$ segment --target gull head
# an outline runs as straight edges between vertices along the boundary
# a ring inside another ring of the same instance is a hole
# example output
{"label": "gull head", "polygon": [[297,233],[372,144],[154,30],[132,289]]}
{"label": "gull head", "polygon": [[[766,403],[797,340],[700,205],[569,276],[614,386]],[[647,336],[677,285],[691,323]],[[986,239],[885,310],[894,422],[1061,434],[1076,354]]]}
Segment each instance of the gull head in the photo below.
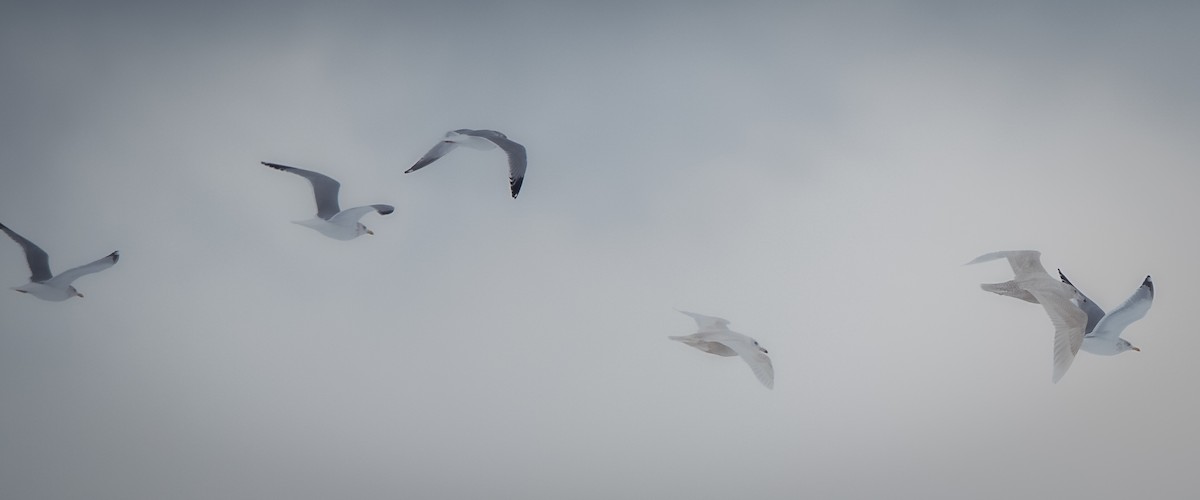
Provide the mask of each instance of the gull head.
{"label": "gull head", "polygon": [[69,285],[68,290],[69,294],[72,296],[83,298],[84,296],[83,294],[78,291],[75,287]]}
{"label": "gull head", "polygon": [[761,346],[756,340],[752,340],[753,344],[761,351],[765,354],[770,352],[769,351]]}
{"label": "gull head", "polygon": [[1121,338],[1118,343],[1118,353],[1126,351],[1131,350],[1139,352],[1142,351],[1139,348],[1134,346],[1129,342]]}
{"label": "gull head", "polygon": [[357,223],[356,228],[356,235],[361,235],[365,234],[370,235],[374,235],[375,233],[369,229],[364,225],[360,223]]}

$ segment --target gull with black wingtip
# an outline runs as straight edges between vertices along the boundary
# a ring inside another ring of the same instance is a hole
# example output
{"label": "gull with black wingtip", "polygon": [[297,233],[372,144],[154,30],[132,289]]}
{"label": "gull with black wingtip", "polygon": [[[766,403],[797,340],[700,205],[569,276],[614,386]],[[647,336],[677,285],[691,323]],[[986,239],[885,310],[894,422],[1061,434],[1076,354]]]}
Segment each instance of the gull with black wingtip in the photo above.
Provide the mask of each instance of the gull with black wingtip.
{"label": "gull with black wingtip", "polygon": [[525,174],[527,161],[526,151],[524,146],[508,139],[503,133],[491,130],[458,129],[446,133],[442,140],[429,151],[404,173],[411,173],[428,165],[445,155],[459,146],[480,150],[488,150],[498,147],[506,153],[508,160],[511,195],[515,199],[520,191]]}
{"label": "gull with black wingtip", "polygon": [[266,162],[260,162],[264,165],[279,170],[292,173],[305,178],[311,183],[316,201],[317,213],[313,219],[292,222],[311,228],[331,238],[342,240],[351,240],[364,234],[374,235],[373,231],[357,221],[367,213],[374,211],[382,215],[393,214],[394,206],[384,204],[377,204],[357,207],[341,210],[338,199],[340,187],[339,182],[325,175],[304,169]]}
{"label": "gull with black wingtip", "polygon": [[73,297],[84,297],[71,283],[81,276],[98,272],[113,266],[119,259],[119,253],[115,251],[105,257],[90,263],[67,270],[57,275],[53,275],[50,270],[48,254],[39,247],[2,224],[0,224],[0,230],[22,246],[31,272],[30,283],[12,289],[17,291],[30,294],[40,299],[50,301],[63,301]]}
{"label": "gull with black wingtip", "polygon": [[1140,352],[1140,348],[1121,338],[1120,334],[1132,323],[1143,318],[1151,307],[1154,297],[1154,287],[1151,277],[1147,276],[1139,287],[1129,298],[1107,315],[1103,309],[1085,295],[1059,270],[1060,280],[1075,289],[1077,294],[1075,301],[1088,317],[1086,330],[1081,349],[1090,353],[1110,356],[1131,350]]}

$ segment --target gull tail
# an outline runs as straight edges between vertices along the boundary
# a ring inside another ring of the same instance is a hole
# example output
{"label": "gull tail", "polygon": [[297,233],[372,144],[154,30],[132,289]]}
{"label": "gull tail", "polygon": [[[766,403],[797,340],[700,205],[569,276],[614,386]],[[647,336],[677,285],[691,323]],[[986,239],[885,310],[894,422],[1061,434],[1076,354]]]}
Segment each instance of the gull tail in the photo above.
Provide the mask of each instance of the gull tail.
{"label": "gull tail", "polygon": [[1028,291],[1019,287],[1015,281],[1010,280],[1006,282],[989,284],[985,283],[980,285],[981,289],[993,293],[1016,298],[1033,303],[1039,303],[1037,299]]}

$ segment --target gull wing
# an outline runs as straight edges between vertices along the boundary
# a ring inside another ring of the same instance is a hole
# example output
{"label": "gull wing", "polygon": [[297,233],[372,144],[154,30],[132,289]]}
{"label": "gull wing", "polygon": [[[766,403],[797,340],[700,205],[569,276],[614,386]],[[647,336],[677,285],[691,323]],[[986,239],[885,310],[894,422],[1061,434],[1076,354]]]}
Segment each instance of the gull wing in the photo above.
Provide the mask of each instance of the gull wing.
{"label": "gull wing", "polygon": [[[476,135],[487,139],[495,144],[505,152],[508,158],[510,179],[510,186],[512,197],[516,198],[522,186],[527,164],[527,157],[526,150],[524,146],[508,139],[502,133],[491,131],[476,131],[468,135]],[[484,134],[487,132],[492,132],[489,134]]]}
{"label": "gull wing", "polygon": [[1114,340],[1118,338],[1122,331],[1132,323],[1144,317],[1152,305],[1154,294],[1153,284],[1151,278],[1147,276],[1140,287],[1125,301],[1100,321],[1092,332],[1090,336],[1106,338]]}
{"label": "gull wing", "polygon": [[967,263],[968,265],[1003,258],[1007,259],[1015,275],[1015,281],[1021,282],[1033,279],[1038,279],[1044,276],[1049,277],[1049,273],[1045,269],[1040,262],[1040,252],[1035,250],[1019,250],[1017,251],[999,251],[982,255]]}
{"label": "gull wing", "polygon": [[341,211],[338,202],[338,195],[340,187],[340,183],[332,178],[316,172],[283,165],[265,162],[261,162],[263,165],[283,171],[292,173],[308,179],[312,185],[317,208],[317,217],[328,220]]}
{"label": "gull wing", "polygon": [[1085,333],[1091,333],[1099,322],[1106,314],[1104,310],[1080,291],[1059,269],[1058,271],[1061,281],[1075,289],[1076,295],[1075,299],[1079,307],[1086,313],[1088,318]]}
{"label": "gull wing", "polygon": [[[456,148],[457,144],[453,142],[443,140],[432,148],[411,167],[403,173],[410,173],[420,169],[430,164]],[[452,135],[449,132],[447,136]]]}
{"label": "gull wing", "polygon": [[370,212],[374,211],[382,215],[390,214],[394,212],[394,206],[383,204],[372,205],[350,208],[340,212],[331,218],[330,222],[337,224],[346,224],[357,221],[364,215]]}
{"label": "gull wing", "polygon": [[49,280],[48,285],[61,287],[65,287],[69,285],[76,279],[82,276],[98,272],[113,266],[119,259],[119,253],[115,251],[107,256],[87,264],[70,269],[63,272]]}
{"label": "gull wing", "polygon": [[0,224],[0,229],[16,242],[21,245],[25,253],[27,262],[31,272],[31,276],[30,280],[33,282],[44,282],[52,278],[52,274],[49,267],[48,254],[35,244],[26,239],[2,224]]}
{"label": "gull wing", "polygon": [[747,364],[758,379],[766,387],[772,390],[774,377],[773,366],[770,359],[753,340],[738,333],[739,337],[731,337],[721,340],[721,343],[736,352]]}
{"label": "gull wing", "polygon": [[729,321],[722,318],[703,315],[686,311],[678,310],[677,311],[691,317],[695,320],[700,331],[728,330]]}
{"label": "gull wing", "polygon": [[1053,382],[1057,383],[1065,374],[1082,344],[1088,316],[1069,299],[1074,295],[1073,290],[1068,291],[1066,286],[1056,281],[1050,282],[1063,288],[1051,286],[1036,286],[1029,290],[1044,308],[1055,329],[1053,357],[1054,361]]}

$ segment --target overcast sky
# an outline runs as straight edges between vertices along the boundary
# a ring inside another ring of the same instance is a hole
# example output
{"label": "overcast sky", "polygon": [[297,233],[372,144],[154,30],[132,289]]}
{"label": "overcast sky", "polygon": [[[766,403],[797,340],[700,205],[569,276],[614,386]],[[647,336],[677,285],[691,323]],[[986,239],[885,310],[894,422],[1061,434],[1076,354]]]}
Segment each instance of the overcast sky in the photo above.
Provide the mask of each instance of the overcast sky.
{"label": "overcast sky", "polygon": [[[1197,491],[1199,340],[1188,315],[1197,297],[1200,128],[1200,4],[1044,2],[739,2],[724,6],[679,2],[17,2],[0,4],[0,221],[46,249],[56,272],[120,250],[117,266],[74,283],[87,297],[54,304],[6,290],[0,291],[0,497],[69,499],[680,498],[1182,498]],[[1041,307],[979,291],[978,284],[1012,278],[1003,261],[962,267],[979,253],[1035,248],[1102,306],[1111,310],[1153,274],[1157,292],[1154,308],[1122,335],[1143,350],[1110,358],[1081,353],[1062,382],[1051,384],[1052,327]],[[396,213],[362,218],[377,235],[339,242],[289,222],[313,216],[311,190],[303,179],[258,165],[264,160],[321,171],[342,181],[342,206],[390,202]],[[665,338],[694,332],[694,323],[673,308],[720,316],[771,351],[776,387],[767,391],[740,360],[709,355]],[[403,174],[446,130],[496,129],[528,147],[529,167],[520,198],[510,199],[502,152],[463,149],[414,174]],[[19,246],[0,237],[0,286],[20,286],[30,275]]]}

